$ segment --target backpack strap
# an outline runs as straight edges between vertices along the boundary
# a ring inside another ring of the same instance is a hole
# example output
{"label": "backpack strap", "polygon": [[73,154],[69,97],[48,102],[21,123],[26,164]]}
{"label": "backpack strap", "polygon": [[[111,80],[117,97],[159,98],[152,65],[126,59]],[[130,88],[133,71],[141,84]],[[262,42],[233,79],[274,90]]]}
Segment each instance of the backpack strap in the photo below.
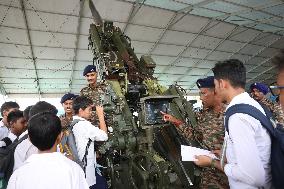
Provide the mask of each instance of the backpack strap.
{"label": "backpack strap", "polygon": [[28,138],[28,133],[26,134],[21,138],[18,140],[18,144],[22,142],[24,140]]}
{"label": "backpack strap", "polygon": [[23,137],[18,140],[17,139],[12,143],[8,146],[7,147],[8,150],[11,149],[15,150],[18,144],[19,144],[24,140],[28,138],[28,134],[25,134]]}
{"label": "backpack strap", "polygon": [[75,119],[73,120],[72,121],[68,127],[70,127],[71,131],[72,130],[74,125],[76,125],[79,121],[83,121],[79,119]]}
{"label": "backpack strap", "polygon": [[[90,139],[89,139],[85,149],[85,153],[82,159],[83,166],[83,170],[86,176],[86,172],[87,160],[88,150],[91,144],[92,140]],[[94,152],[95,154],[95,151]]]}
{"label": "backpack strap", "polygon": [[[249,115],[256,119],[261,123],[264,128],[266,128],[269,133],[273,136],[274,134],[274,128],[268,117],[265,115],[258,109],[251,105],[247,104],[237,104],[228,108],[226,112],[225,113],[225,128],[228,133],[229,133],[228,123],[229,121],[229,117],[234,114],[239,113],[241,113]],[[265,107],[264,109],[266,109]]]}

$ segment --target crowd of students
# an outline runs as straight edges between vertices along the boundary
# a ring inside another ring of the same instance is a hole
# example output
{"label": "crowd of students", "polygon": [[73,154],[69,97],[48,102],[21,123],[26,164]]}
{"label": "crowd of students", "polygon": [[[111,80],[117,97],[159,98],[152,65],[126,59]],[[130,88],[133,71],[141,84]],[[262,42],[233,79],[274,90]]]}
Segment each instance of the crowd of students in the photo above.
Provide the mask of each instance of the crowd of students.
{"label": "crowd of students", "polygon": [[[78,96],[68,93],[62,97],[61,102],[65,108],[65,116],[58,118],[57,110],[54,106],[44,101],[39,102],[26,108],[23,112],[19,110],[19,105],[15,102],[5,102],[1,107],[1,114],[3,118],[0,122],[0,148],[5,149],[17,142],[14,153],[13,172],[9,180],[7,189],[23,189],[42,188],[46,189],[99,188],[107,188],[105,180],[96,173],[96,156],[94,141],[108,141],[108,132],[104,117],[103,107],[99,104],[94,105],[94,101],[85,96]],[[223,146],[222,149],[213,149],[220,158],[219,160],[204,156],[197,156],[194,163],[201,167],[210,167],[225,173],[230,185],[224,184],[224,188],[272,188],[271,167],[271,150],[272,140],[270,135],[257,118],[244,113],[235,113],[228,118],[228,122],[224,131],[219,147]],[[261,83],[255,83],[250,86],[251,95],[245,92],[246,78],[246,72],[245,65],[239,60],[232,59],[218,62],[213,69],[214,77],[204,80],[200,80],[196,83],[200,89],[203,100],[208,105],[215,107],[214,111],[220,113],[220,103],[225,103],[226,107],[223,112],[238,104],[246,104],[252,106],[265,115],[264,104],[274,115],[276,120],[283,124],[284,116],[280,105],[269,102],[265,97],[268,92],[268,87]],[[60,147],[62,137],[66,135],[66,126],[75,121],[72,131],[74,135],[79,159],[84,160],[85,166],[81,166],[70,158],[68,152]],[[279,69],[278,80],[278,85],[273,87],[278,89],[279,98],[283,108],[284,72],[284,52],[273,60]],[[191,133],[187,126],[170,115],[163,113],[165,121],[170,121],[190,137],[187,132]],[[96,113],[96,126],[91,123],[93,109]],[[207,102],[205,96],[212,93],[213,101]],[[88,70],[94,73],[94,66],[89,66]],[[214,104],[214,100],[218,99],[219,105]],[[207,133],[201,127],[201,134]],[[207,86],[209,79],[212,83]]]}
{"label": "crowd of students", "polygon": [[[14,171],[9,181],[7,188],[12,189],[51,188],[65,189],[76,188],[96,188],[96,154],[94,150],[94,143],[92,142],[88,150],[87,160],[87,164],[85,172],[78,164],[68,158],[64,154],[60,152],[59,147],[63,135],[61,121],[57,115],[57,109],[52,105],[44,101],[41,101],[25,109],[25,117],[22,111],[18,110],[19,108],[18,104],[14,102],[5,102],[0,109],[3,117],[1,121],[1,148],[7,148],[14,142],[22,141],[15,147],[14,158]],[[76,144],[80,160],[84,155],[88,140],[95,141],[104,141],[108,139],[107,131],[104,119],[102,106],[97,106],[96,108],[100,123],[98,127],[91,124],[88,120],[89,119],[93,108],[93,104],[91,100],[84,96],[80,96],[74,99],[73,105],[74,115],[72,120],[80,120],[74,127],[73,131],[76,139]]]}

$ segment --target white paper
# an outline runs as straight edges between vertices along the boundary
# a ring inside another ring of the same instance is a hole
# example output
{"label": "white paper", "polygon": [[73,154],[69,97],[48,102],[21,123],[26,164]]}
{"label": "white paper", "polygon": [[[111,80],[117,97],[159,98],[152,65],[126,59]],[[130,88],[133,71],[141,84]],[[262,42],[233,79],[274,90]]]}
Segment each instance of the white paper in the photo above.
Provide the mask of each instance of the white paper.
{"label": "white paper", "polygon": [[214,159],[218,159],[213,153],[207,150],[205,150],[203,149],[190,146],[181,145],[181,151],[182,161],[197,161],[197,159],[195,159],[195,156],[204,155],[208,156]]}

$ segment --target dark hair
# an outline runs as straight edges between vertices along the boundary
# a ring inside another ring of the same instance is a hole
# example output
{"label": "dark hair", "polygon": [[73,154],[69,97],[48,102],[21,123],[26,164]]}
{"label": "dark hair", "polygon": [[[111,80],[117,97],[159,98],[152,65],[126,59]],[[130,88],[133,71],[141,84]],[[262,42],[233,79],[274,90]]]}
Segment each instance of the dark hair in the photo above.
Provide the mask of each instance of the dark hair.
{"label": "dark hair", "polygon": [[27,122],[29,119],[29,114],[30,110],[33,106],[32,105],[27,107],[26,108],[23,112],[23,115]]}
{"label": "dark hair", "polygon": [[230,60],[221,61],[215,64],[215,66],[212,70],[214,74],[214,78],[218,80],[219,79],[224,79],[229,81],[234,88],[236,87],[240,87],[244,89],[246,84],[246,69],[244,65],[240,60],[234,59],[228,59]]}
{"label": "dark hair", "polygon": [[272,61],[273,65],[275,65],[279,71],[280,71],[284,70],[284,49],[280,50],[280,53],[273,58]]}
{"label": "dark hair", "polygon": [[11,101],[7,102],[6,102],[2,104],[1,109],[1,114],[3,117],[3,112],[6,111],[7,111],[13,108],[19,108],[19,107],[18,103]]}
{"label": "dark hair", "polygon": [[28,123],[28,133],[32,144],[42,151],[51,149],[55,143],[58,136],[61,132],[61,123],[59,118],[54,114],[50,112],[41,112],[31,117]]}
{"label": "dark hair", "polygon": [[10,112],[7,117],[7,121],[8,123],[13,122],[15,122],[19,119],[23,117],[24,117],[23,112],[19,110],[15,110],[15,111]]}
{"label": "dark hair", "polygon": [[41,101],[37,102],[35,105],[34,104],[31,108],[29,112],[29,118],[30,118],[36,114],[43,112],[50,112],[56,115],[58,111],[55,106],[54,106],[47,102],[43,101]]}
{"label": "dark hair", "polygon": [[90,99],[84,96],[80,96],[76,97],[73,101],[73,109],[75,114],[78,114],[79,112],[80,107],[83,111],[84,110],[89,106],[93,105],[93,101]]}

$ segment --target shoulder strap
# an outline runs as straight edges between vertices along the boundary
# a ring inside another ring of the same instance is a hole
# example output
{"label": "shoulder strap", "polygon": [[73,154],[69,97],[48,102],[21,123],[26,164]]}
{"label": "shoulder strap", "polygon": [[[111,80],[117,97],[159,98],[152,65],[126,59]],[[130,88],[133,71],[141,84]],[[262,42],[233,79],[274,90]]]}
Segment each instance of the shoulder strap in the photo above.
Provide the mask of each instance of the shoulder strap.
{"label": "shoulder strap", "polygon": [[28,134],[25,134],[23,137],[18,140],[18,144],[22,142],[24,140],[28,138]]}
{"label": "shoulder strap", "polygon": [[[83,166],[83,170],[86,175],[87,158],[88,152],[88,150],[91,144],[92,140],[90,139],[89,139],[85,149],[85,153],[82,159]],[[95,154],[95,151],[94,152]]]}
{"label": "shoulder strap", "polygon": [[260,102],[259,103],[263,109],[266,115],[266,117],[271,118],[273,118],[273,114],[269,108],[269,107],[264,104]]}
{"label": "shoulder strap", "polygon": [[270,134],[273,135],[274,131],[274,128],[268,117],[265,115],[258,109],[251,105],[247,104],[237,104],[228,108],[226,112],[225,113],[225,128],[228,133],[229,133],[228,125],[229,117],[234,114],[237,113],[243,113],[251,116],[260,121],[263,127],[267,129]]}
{"label": "shoulder strap", "polygon": [[72,120],[72,121],[69,126],[71,129],[72,130],[74,125],[76,125],[79,121],[83,121],[79,119],[76,119]]}
{"label": "shoulder strap", "polygon": [[19,144],[24,140],[28,138],[28,134],[27,132],[24,136],[17,140],[18,145]]}
{"label": "shoulder strap", "polygon": [[13,149],[14,149],[14,151],[18,144],[19,144],[24,140],[28,138],[28,134],[25,134],[23,137],[18,140],[15,140],[12,144],[8,146],[8,148]]}

